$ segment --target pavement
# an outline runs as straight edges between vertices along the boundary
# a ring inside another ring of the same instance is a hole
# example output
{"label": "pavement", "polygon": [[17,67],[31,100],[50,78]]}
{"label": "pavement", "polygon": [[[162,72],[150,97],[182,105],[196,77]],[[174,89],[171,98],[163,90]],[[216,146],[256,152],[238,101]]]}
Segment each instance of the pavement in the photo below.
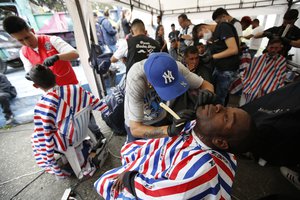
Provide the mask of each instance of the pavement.
{"label": "pavement", "polygon": [[[93,187],[94,182],[107,170],[120,166],[120,150],[125,141],[125,136],[115,136],[103,121],[99,112],[93,112],[96,120],[106,138],[112,138],[108,142],[108,146],[109,154],[103,166],[97,170],[95,174],[91,177],[86,177],[80,181],[73,177],[61,180],[57,180],[54,176],[43,172],[36,164],[32,154],[30,139],[33,129],[33,121],[12,127],[5,127],[0,130],[0,166],[1,170],[0,177],[0,200],[10,199],[33,200],[57,200],[61,198],[67,188],[73,188],[76,194],[76,199],[93,200],[100,200],[102,199],[96,192]],[[233,189],[232,200],[256,200],[262,197],[272,194],[282,194],[291,196],[296,199],[300,199],[300,190],[298,190],[285,179],[281,174],[278,166],[267,165],[263,167],[257,164],[257,161],[244,158],[238,158],[238,167]],[[18,92],[24,90],[29,90],[33,92],[33,96],[38,95],[37,90],[29,88],[29,85],[24,85],[23,89],[17,88]],[[30,111],[31,107],[25,105],[25,99],[17,110],[22,108]],[[24,74],[22,70],[12,72],[18,74],[13,76],[20,76],[14,80],[17,80]],[[27,101],[33,100],[28,97]],[[9,79],[13,80],[11,75]],[[32,102],[27,104],[34,104]]]}

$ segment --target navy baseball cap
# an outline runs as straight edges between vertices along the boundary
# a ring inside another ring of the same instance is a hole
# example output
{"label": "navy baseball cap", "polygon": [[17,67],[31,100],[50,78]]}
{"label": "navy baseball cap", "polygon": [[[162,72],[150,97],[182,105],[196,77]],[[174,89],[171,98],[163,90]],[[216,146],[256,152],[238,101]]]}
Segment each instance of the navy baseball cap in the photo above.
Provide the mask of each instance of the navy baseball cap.
{"label": "navy baseball cap", "polygon": [[149,56],[144,65],[144,69],[147,79],[151,84],[154,88],[160,97],[161,98],[166,101],[172,100],[186,92],[189,88],[189,84],[186,80],[178,70],[178,66],[175,60],[167,53],[153,53]]}

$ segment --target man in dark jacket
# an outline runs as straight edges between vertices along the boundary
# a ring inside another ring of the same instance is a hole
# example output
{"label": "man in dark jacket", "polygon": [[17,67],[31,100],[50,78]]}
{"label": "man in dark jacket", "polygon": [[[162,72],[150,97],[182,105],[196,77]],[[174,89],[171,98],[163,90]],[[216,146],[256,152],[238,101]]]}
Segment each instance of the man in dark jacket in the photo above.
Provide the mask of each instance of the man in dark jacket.
{"label": "man in dark jacket", "polygon": [[110,22],[108,18],[109,16],[109,12],[104,12],[104,16],[99,17],[98,23],[99,23],[103,34],[104,42],[109,48],[112,51],[110,52],[115,52],[116,50],[116,41],[117,43],[116,36],[117,32]]}
{"label": "man in dark jacket", "polygon": [[17,93],[15,88],[10,82],[4,74],[0,73],[0,103],[2,107],[4,116],[5,116],[6,121],[6,125],[8,125],[12,123],[13,121],[13,114],[10,108],[10,100],[15,97],[16,97]]}

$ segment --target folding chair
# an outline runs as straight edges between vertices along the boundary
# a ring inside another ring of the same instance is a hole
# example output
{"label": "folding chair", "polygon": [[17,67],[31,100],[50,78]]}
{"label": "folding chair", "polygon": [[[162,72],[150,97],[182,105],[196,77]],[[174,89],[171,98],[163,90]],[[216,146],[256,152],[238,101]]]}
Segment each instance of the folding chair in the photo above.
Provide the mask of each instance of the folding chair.
{"label": "folding chair", "polygon": [[69,122],[69,123],[73,123],[73,128],[69,127],[68,132],[66,136],[65,136],[67,141],[68,140],[66,148],[66,151],[58,151],[64,154],[77,178],[80,179],[84,176],[83,175],[79,161],[77,154],[75,149],[89,136],[95,146],[96,140],[93,134],[89,131],[88,126],[90,119],[91,108],[90,105],[74,115]]}

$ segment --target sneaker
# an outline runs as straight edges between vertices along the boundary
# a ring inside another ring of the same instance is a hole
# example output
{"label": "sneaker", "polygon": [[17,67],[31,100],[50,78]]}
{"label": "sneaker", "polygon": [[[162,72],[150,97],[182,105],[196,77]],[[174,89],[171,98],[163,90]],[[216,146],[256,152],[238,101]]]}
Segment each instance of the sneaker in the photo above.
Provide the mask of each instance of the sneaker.
{"label": "sneaker", "polygon": [[280,167],[280,170],[283,176],[290,182],[299,190],[300,190],[300,186],[299,175],[298,173],[286,167]]}
{"label": "sneaker", "polygon": [[10,116],[6,118],[6,125],[11,125],[12,124],[14,120],[14,116],[12,115],[10,115]]}

